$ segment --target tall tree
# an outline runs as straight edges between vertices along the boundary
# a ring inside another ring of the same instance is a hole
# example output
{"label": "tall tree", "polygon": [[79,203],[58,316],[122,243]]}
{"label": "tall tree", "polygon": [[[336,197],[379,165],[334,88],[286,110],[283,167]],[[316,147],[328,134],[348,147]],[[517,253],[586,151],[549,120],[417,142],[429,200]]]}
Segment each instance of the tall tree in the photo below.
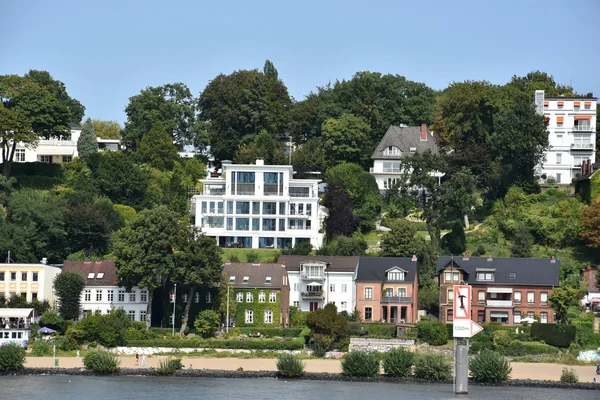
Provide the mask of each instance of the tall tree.
{"label": "tall tree", "polygon": [[67,254],[83,251],[86,257],[103,256],[106,252],[109,244],[111,229],[108,221],[105,215],[92,204],[74,204],[69,207],[64,216],[66,235],[63,245]]}
{"label": "tall tree", "polygon": [[512,244],[510,248],[511,253],[511,257],[529,258],[532,257],[532,253],[533,237],[525,225],[521,223],[517,225],[513,234],[512,239]]}
{"label": "tall tree", "polygon": [[237,164],[254,164],[257,159],[263,159],[266,165],[278,165],[287,164],[284,153],[275,136],[264,130],[257,135],[253,137],[250,143],[240,145],[235,154],[233,160]]}
{"label": "tall tree", "polygon": [[94,129],[95,133],[98,138],[105,139],[121,139],[121,132],[122,128],[118,121],[112,120],[108,120],[92,119],[92,125]]}
{"label": "tall tree", "polygon": [[217,160],[232,159],[234,153],[244,138],[253,136],[264,130],[271,134],[283,134],[286,129],[291,100],[286,87],[280,80],[273,80],[257,70],[241,70],[228,75],[220,74],[212,80],[200,95],[198,100],[199,120],[204,123],[211,146],[211,152]]}
{"label": "tall tree", "polygon": [[332,118],[328,119],[324,122],[322,127],[323,147],[328,157],[331,166],[344,162],[366,165],[370,160],[370,152],[373,148],[370,136],[370,127],[362,118],[349,114],[344,114],[338,118]]}
{"label": "tall tree", "polygon": [[96,136],[91,119],[89,117],[84,124],[82,131],[79,138],[77,142],[77,150],[80,157],[87,161],[91,156],[93,154],[97,153],[99,148]]}
{"label": "tall tree", "polygon": [[578,306],[580,301],[583,296],[577,288],[563,287],[556,287],[548,298],[549,302],[555,313],[556,322],[567,325],[569,324],[568,313],[569,308]]}
{"label": "tall tree", "polygon": [[62,108],[67,109],[67,122],[79,123],[83,118],[85,111],[85,107],[77,100],[69,96],[64,83],[58,80],[56,80],[46,71],[31,70],[24,76],[44,88],[58,101]]}
{"label": "tall tree", "polygon": [[299,146],[292,154],[292,161],[293,169],[297,178],[309,178],[313,172],[322,174],[327,170],[328,159],[323,147],[323,143],[321,138],[315,138],[307,141]]}
{"label": "tall tree", "polygon": [[600,197],[593,201],[590,205],[582,209],[580,222],[581,228],[581,237],[588,246],[593,248],[600,249]]}
{"label": "tall tree", "polygon": [[175,283],[188,285],[188,301],[185,307],[180,333],[183,335],[187,326],[191,304],[194,294],[198,287],[202,287],[205,289],[211,289],[215,284],[219,283],[223,269],[223,265],[221,259],[222,250],[217,244],[215,238],[209,237],[201,234],[196,228],[188,226],[183,226],[184,233],[181,234],[182,241],[178,245],[175,251],[176,263],[176,270],[174,278]]}
{"label": "tall tree", "polygon": [[143,136],[140,142],[136,153],[141,161],[150,164],[151,166],[160,170],[168,170],[172,169],[174,161],[179,158],[176,147],[174,145],[172,135],[166,130],[165,126],[162,122],[158,121],[152,127],[148,133]]}
{"label": "tall tree", "polygon": [[271,61],[267,59],[264,64],[263,71],[264,75],[270,79],[274,80],[278,80],[278,72],[274,65]]}
{"label": "tall tree", "polygon": [[554,97],[563,95],[566,96],[572,96],[576,95],[574,89],[569,85],[562,85],[557,83],[552,75],[548,75],[546,72],[535,70],[522,77],[514,75],[508,85],[513,87],[527,94],[530,99],[533,99],[535,90],[545,90],[545,97]]}
{"label": "tall tree", "polygon": [[417,253],[421,246],[418,239],[415,236],[417,231],[413,224],[404,219],[397,219],[391,223],[389,227],[391,230],[385,233],[381,241],[381,255],[387,257],[409,257]]}
{"label": "tall tree", "polygon": [[335,182],[328,185],[323,204],[328,210],[328,214],[325,219],[325,227],[326,235],[330,238],[340,235],[345,236],[349,236],[353,234],[358,227],[359,223],[358,219],[353,215],[353,204],[347,193],[341,185]]}
{"label": "tall tree", "polygon": [[144,137],[156,123],[160,122],[176,143],[181,144],[192,142],[197,134],[195,119],[195,101],[189,88],[184,83],[174,83],[155,87],[148,87],[129,99],[129,103],[125,109],[127,120],[122,133],[122,143],[129,149],[135,151]]}
{"label": "tall tree", "polygon": [[80,315],[80,304],[81,292],[85,285],[85,278],[80,272],[74,271],[64,271],[55,277],[53,283],[54,290],[59,301],[59,314],[66,320],[77,320]]}
{"label": "tall tree", "polygon": [[134,286],[146,288],[149,294],[147,312],[147,328],[151,326],[153,296],[155,290],[162,287],[166,288],[175,273],[175,265],[176,261],[175,248],[181,241],[182,230],[177,215],[163,206],[142,211],[126,226],[116,233],[113,253],[117,259],[116,264],[119,283],[129,289]]}
{"label": "tall tree", "polygon": [[466,236],[461,222],[457,220],[453,225],[452,230],[443,237],[441,242],[442,248],[452,255],[459,255],[464,253],[466,249]]}

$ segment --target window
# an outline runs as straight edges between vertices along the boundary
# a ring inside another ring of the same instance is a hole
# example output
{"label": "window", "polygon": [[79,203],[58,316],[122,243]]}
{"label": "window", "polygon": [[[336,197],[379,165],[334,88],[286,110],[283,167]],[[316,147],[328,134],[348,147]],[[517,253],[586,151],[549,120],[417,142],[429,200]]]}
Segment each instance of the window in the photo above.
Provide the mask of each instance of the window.
{"label": "window", "polygon": [[275,303],[277,299],[277,297],[276,292],[270,292],[269,298],[269,302],[271,303]]}
{"label": "window", "polygon": [[263,219],[262,222],[262,230],[265,231],[275,231],[276,229],[276,220],[274,219]]}
{"label": "window", "polygon": [[5,279],[5,272],[0,272],[0,281],[4,281]]}
{"label": "window", "polygon": [[246,302],[251,303],[253,302],[253,293],[251,292],[246,292]]}
{"label": "window", "polygon": [[194,296],[194,301],[197,305],[200,301],[200,292],[197,291]]}
{"label": "window", "polygon": [[541,312],[540,315],[540,322],[545,324],[548,323],[548,313],[546,312]]}
{"label": "window", "polygon": [[366,321],[370,321],[372,318],[372,308],[370,307],[366,307],[364,310],[365,319]]}
{"label": "window", "polygon": [[399,162],[393,162],[389,161],[391,162],[383,162],[383,172],[397,172],[395,173],[401,172],[401,163]]}
{"label": "window", "polygon": [[530,318],[535,318],[535,313],[532,311],[528,312],[527,313],[527,317]]}
{"label": "window", "polygon": [[329,289],[331,290],[328,290],[332,293],[336,292],[335,291],[335,284],[330,284],[330,288]]}
{"label": "window", "polygon": [[226,221],[226,229],[229,230],[233,230],[233,218],[227,218]]}
{"label": "window", "polygon": [[99,272],[97,275],[97,279],[103,279],[104,275],[104,274],[103,272]]}
{"label": "window", "polygon": [[88,274],[87,278],[90,279],[94,279],[95,275],[96,274],[92,272]]}
{"label": "window", "polygon": [[276,207],[277,203],[273,202],[263,202],[263,214],[268,215],[276,215]]}
{"label": "window", "polygon": [[446,322],[450,322],[453,321],[453,311],[452,309],[448,309],[447,311],[446,318]]}
{"label": "window", "polygon": [[346,311],[347,309],[347,303],[346,301],[342,301],[340,304],[340,310],[342,311]]}
{"label": "window", "polygon": [[343,293],[347,293],[347,284],[341,284],[341,292]]}
{"label": "window", "polygon": [[253,323],[253,310],[245,310],[245,322],[246,324],[250,324]]}
{"label": "window", "polygon": [[521,320],[521,312],[515,311],[513,316],[513,320],[514,324],[520,324]]}
{"label": "window", "polygon": [[17,162],[25,162],[25,149],[16,149],[15,152],[14,161]]}
{"label": "window", "polygon": [[63,155],[62,157],[62,161],[63,163],[67,163],[72,161],[72,155]]}
{"label": "window", "polygon": [[[136,293],[137,292],[133,291],[129,293],[129,302],[136,302]],[[184,294],[185,298],[187,297],[187,294]],[[185,299],[184,302],[186,301]]]}
{"label": "window", "polygon": [[453,289],[449,289],[447,292],[447,303],[453,303]]}
{"label": "window", "polygon": [[249,282],[249,276],[244,276],[243,278],[243,282],[241,283],[248,284]]}
{"label": "window", "polygon": [[516,291],[515,293],[514,291],[514,302],[518,304],[520,304],[522,300],[522,293],[520,291]]}
{"label": "window", "polygon": [[404,288],[398,288],[397,293],[399,297],[406,297],[406,289]]}
{"label": "window", "polygon": [[561,183],[561,174],[559,173],[556,174],[556,179],[557,183]]}
{"label": "window", "polygon": [[561,164],[562,160],[562,153],[557,153],[556,156],[556,164]]}
{"label": "window", "polygon": [[243,302],[243,293],[241,292],[237,292],[236,295],[236,301],[239,302]]}
{"label": "window", "polygon": [[279,219],[278,221],[279,227],[279,231],[285,231],[285,219]]}
{"label": "window", "polygon": [[535,293],[533,292],[527,292],[527,303],[529,303],[530,304],[535,302]]}
{"label": "window", "polygon": [[388,272],[387,275],[388,280],[393,281],[403,281],[404,279],[404,273],[399,271],[390,271],[392,272]]}
{"label": "window", "polygon": [[97,302],[101,302],[102,300],[102,290],[96,290],[96,300]]}
{"label": "window", "polygon": [[15,272],[10,272],[10,277],[12,282],[13,280],[13,282],[17,280],[17,273]]}
{"label": "window", "polygon": [[227,201],[227,214],[233,214],[233,201]]}
{"label": "window", "polygon": [[365,299],[372,299],[373,291],[374,290],[370,287],[366,287],[368,288],[365,288]]}
{"label": "window", "polygon": [[477,280],[480,281],[493,281],[494,279],[494,273],[492,272],[477,272]]}
{"label": "window", "polygon": [[201,204],[201,212],[204,214],[208,213],[207,212],[207,202],[205,201],[204,200]]}
{"label": "window", "polygon": [[478,302],[485,302],[485,291],[478,291]]}
{"label": "window", "polygon": [[255,172],[234,172],[232,175],[232,187],[234,194],[239,195],[255,195]]}
{"label": "window", "polygon": [[258,295],[258,301],[259,303],[263,303],[266,302],[266,296],[265,292],[261,291]]}
{"label": "window", "polygon": [[129,318],[131,321],[135,321],[135,310],[129,310],[128,312]]}
{"label": "window", "polygon": [[294,283],[293,285],[293,289],[294,291],[298,291],[298,283]]}
{"label": "window", "polygon": [[91,300],[91,290],[87,289],[84,292],[84,301],[86,302],[90,302]]}
{"label": "window", "polygon": [[21,281],[27,281],[27,272],[22,272],[21,274],[22,278],[21,276]]}
{"label": "window", "polygon": [[273,321],[273,311],[271,310],[265,310],[264,315],[264,323],[271,324]]}
{"label": "window", "polygon": [[253,218],[252,221],[252,230],[255,231],[259,231],[260,229],[260,218]]}
{"label": "window", "polygon": [[294,307],[299,307],[299,301],[294,301],[293,304]]}
{"label": "window", "polygon": [[384,155],[388,156],[397,155],[401,155],[401,152],[399,148],[395,146],[388,146],[384,151]]}
{"label": "window", "polygon": [[548,302],[548,293],[546,292],[541,292],[540,295],[540,300],[541,304],[547,304]]}
{"label": "window", "polygon": [[236,214],[250,214],[250,202],[245,202],[237,201],[236,204]]}
{"label": "window", "polygon": [[252,214],[256,215],[260,214],[260,202],[252,202]]}
{"label": "window", "polygon": [[516,274],[514,273],[510,273],[509,275],[509,279],[513,280],[516,279]]}
{"label": "window", "polygon": [[213,201],[212,200],[209,204],[209,212],[211,213],[215,213],[215,202]]}
{"label": "window", "polygon": [[111,303],[114,301],[114,291],[112,290],[108,290],[107,293],[107,301]]}
{"label": "window", "polygon": [[509,315],[508,317],[508,312],[497,312],[494,311],[490,312],[490,322],[508,323]]}
{"label": "window", "polygon": [[52,162],[52,156],[50,155],[41,155],[40,158],[40,162],[45,163],[51,164]]}
{"label": "window", "polygon": [[236,230],[245,230],[245,231],[249,230],[249,218],[236,218]]}
{"label": "window", "polygon": [[206,303],[210,303],[212,302],[211,293],[209,292],[207,292],[205,297],[205,301]]}
{"label": "window", "polygon": [[32,301],[37,299],[38,297],[38,293],[36,292],[32,292],[31,295]]}
{"label": "window", "polygon": [[446,272],[445,275],[445,282],[451,282],[452,278],[452,276],[451,272]]}
{"label": "window", "polygon": [[144,289],[140,291],[140,302],[145,303],[149,302],[148,301],[148,294],[147,290]]}
{"label": "window", "polygon": [[286,213],[286,203],[284,202],[280,202],[279,205],[279,215],[285,215]]}
{"label": "window", "polygon": [[147,313],[146,311],[140,311],[140,321],[144,322],[146,321],[146,317]]}

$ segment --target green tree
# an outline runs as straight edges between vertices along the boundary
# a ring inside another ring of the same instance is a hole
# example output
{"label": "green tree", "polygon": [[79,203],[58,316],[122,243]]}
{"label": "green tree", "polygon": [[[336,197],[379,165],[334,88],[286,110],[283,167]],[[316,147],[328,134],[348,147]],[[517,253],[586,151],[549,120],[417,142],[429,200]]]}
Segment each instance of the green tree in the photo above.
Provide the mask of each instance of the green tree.
{"label": "green tree", "polygon": [[278,72],[277,70],[271,61],[267,59],[265,62],[263,69],[263,74],[270,79],[274,80],[278,80]]}
{"label": "green tree", "polygon": [[57,101],[60,105],[60,109],[66,109],[67,115],[67,122],[72,122],[79,123],[83,118],[85,111],[85,107],[77,100],[70,97],[67,92],[66,87],[63,82],[56,80],[46,71],[31,70],[23,76],[47,90]]}
{"label": "green tree", "polygon": [[541,71],[537,70],[528,73],[527,76],[519,77],[514,74],[507,86],[513,87],[525,93],[532,99],[536,90],[545,90],[545,97],[568,96],[572,96],[577,95],[571,86],[563,85],[556,83],[553,76]]}
{"label": "green tree", "polygon": [[344,236],[337,236],[330,240],[322,247],[317,252],[316,254],[330,256],[364,256],[368,246],[366,240],[360,234],[356,234],[350,237]]}
{"label": "green tree", "polygon": [[81,292],[85,285],[85,279],[82,274],[76,271],[65,271],[55,277],[53,282],[56,295],[59,301],[59,306],[58,310],[60,315],[66,320],[75,320],[79,318],[80,314],[80,300]]}
{"label": "green tree", "polygon": [[528,258],[532,257],[532,252],[533,238],[531,234],[527,228],[524,224],[518,224],[516,227],[512,237],[512,244],[510,248],[512,258],[513,257]]}
{"label": "green tree", "polygon": [[142,137],[137,148],[137,154],[142,162],[148,163],[151,166],[160,170],[168,170],[172,169],[174,161],[179,158],[176,147],[173,143],[173,135],[167,131],[165,126],[161,121],[157,121],[152,127],[149,132]]}
{"label": "green tree", "polygon": [[127,149],[135,151],[140,144],[144,136],[150,132],[153,126],[160,122],[166,132],[172,135],[172,140],[178,144],[188,143],[195,140],[198,135],[197,126],[195,122],[195,100],[189,88],[184,83],[173,83],[155,87],[148,87],[144,89],[137,95],[131,97],[125,111],[127,118],[122,134],[122,142]]}
{"label": "green tree", "polygon": [[100,256],[100,257],[106,253],[110,241],[111,227],[105,215],[92,204],[75,204],[68,207],[64,217],[66,236],[64,243],[66,253],[70,254],[76,252],[83,251],[87,257]]}
{"label": "green tree", "polygon": [[264,130],[257,135],[253,136],[251,142],[247,144],[244,143],[240,145],[235,154],[233,160],[237,164],[254,164],[257,159],[263,159],[266,165],[280,165],[287,164],[283,151],[279,144],[273,135]]}
{"label": "green tree", "polygon": [[91,155],[97,153],[99,148],[96,136],[91,119],[89,117],[84,124],[82,131],[79,138],[77,142],[77,150],[80,157],[87,161]]}
{"label": "green tree", "polygon": [[209,337],[213,336],[215,332],[219,329],[220,323],[220,319],[219,315],[216,311],[212,310],[205,310],[200,312],[194,322],[194,326],[196,329],[196,331],[204,337]]}
{"label": "green tree", "polygon": [[315,138],[307,141],[296,148],[296,149],[292,154],[292,163],[295,176],[301,179],[310,178],[312,173],[317,173],[321,174],[325,172],[328,162],[321,138]]}
{"label": "green tree", "polygon": [[447,233],[442,239],[442,247],[446,250],[451,254],[455,255],[459,255],[464,253],[466,249],[466,238],[464,229],[460,221],[455,221],[452,228],[451,232]]}
{"label": "green tree", "polygon": [[370,127],[362,118],[349,114],[344,114],[337,118],[329,118],[324,122],[322,127],[323,149],[327,155],[331,166],[344,162],[354,163],[364,165],[370,161],[369,156],[373,146],[370,137]]}
{"label": "green tree", "polygon": [[404,219],[394,220],[389,226],[391,230],[385,233],[381,241],[381,255],[385,257],[409,257],[418,252],[416,251],[420,248],[420,244],[415,236],[417,231],[413,224]]}
{"label": "green tree", "polygon": [[581,228],[581,237],[588,247],[600,249],[600,197],[593,201],[590,205],[582,209],[580,222]]}
{"label": "green tree", "polygon": [[103,139],[121,139],[121,132],[122,128],[118,121],[110,120],[91,119],[92,125],[97,137]]}
{"label": "green tree", "polygon": [[149,292],[147,314],[147,328],[151,326],[152,307],[154,291],[159,288],[165,288],[174,274],[176,261],[175,248],[181,241],[182,230],[177,215],[164,206],[160,206],[153,209],[141,211],[130,223],[117,232],[113,245],[113,253],[117,260],[116,262],[117,274],[120,284],[128,288],[135,286],[147,288]]}
{"label": "green tree", "polygon": [[346,319],[338,313],[335,304],[328,304],[322,309],[317,310],[308,314],[306,320],[307,327],[310,328],[313,335],[323,335],[334,341],[346,327],[347,323]]}
{"label": "green tree", "polygon": [[568,311],[570,307],[575,307],[579,305],[579,302],[583,296],[578,289],[567,287],[559,287],[554,288],[549,298],[549,302],[555,313],[556,322],[568,325],[569,323]]}
{"label": "green tree", "polygon": [[337,183],[332,183],[328,185],[325,195],[323,205],[328,209],[328,213],[325,219],[325,230],[327,237],[332,238],[339,235],[346,236],[352,235],[358,227],[359,223],[358,219],[353,215],[353,204],[343,187]]}
{"label": "green tree", "polygon": [[[215,284],[219,283],[223,269],[223,265],[221,259],[222,250],[217,244],[215,238],[206,236],[200,233],[197,228],[188,226],[182,226],[184,231],[180,236],[182,241],[177,244],[175,255],[176,261],[175,266],[176,270],[173,279],[175,283],[188,285],[188,299],[193,299],[197,287],[202,287],[207,290],[212,288]],[[192,301],[188,301],[184,311],[180,333],[183,335],[188,322],[189,314]]]}

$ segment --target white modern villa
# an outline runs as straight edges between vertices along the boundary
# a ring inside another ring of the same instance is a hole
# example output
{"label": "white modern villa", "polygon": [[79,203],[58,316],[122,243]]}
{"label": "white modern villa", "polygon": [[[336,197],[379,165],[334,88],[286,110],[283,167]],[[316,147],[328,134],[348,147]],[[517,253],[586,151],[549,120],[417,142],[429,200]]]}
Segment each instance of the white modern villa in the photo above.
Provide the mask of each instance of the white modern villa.
{"label": "white modern villa", "polygon": [[237,165],[223,160],[221,174],[214,173],[202,181],[203,193],[192,197],[192,212],[195,217],[195,224],[207,235],[216,238],[220,247],[262,248],[290,248],[302,242],[310,242],[314,248],[320,248],[323,240],[321,226],[324,215],[319,203],[318,188],[320,180],[312,179],[294,179],[292,165],[265,165],[263,160],[258,159],[255,164]]}
{"label": "white modern villa", "polygon": [[536,90],[534,102],[538,113],[544,116],[548,123],[548,131],[549,147],[545,152],[543,164],[539,166],[537,171],[542,181],[551,179],[560,184],[570,184],[572,180],[582,173],[582,163],[590,161],[591,165],[595,163],[596,123],[596,112],[597,98],[591,96],[587,97],[545,97],[544,90]]}

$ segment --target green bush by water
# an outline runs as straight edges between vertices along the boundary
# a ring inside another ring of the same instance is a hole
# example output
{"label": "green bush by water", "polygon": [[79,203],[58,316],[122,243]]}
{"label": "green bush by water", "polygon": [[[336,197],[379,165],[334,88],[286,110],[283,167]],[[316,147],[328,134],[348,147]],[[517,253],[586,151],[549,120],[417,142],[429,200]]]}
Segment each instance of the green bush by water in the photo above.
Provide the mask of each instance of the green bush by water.
{"label": "green bush by water", "polygon": [[417,378],[434,381],[447,381],[452,379],[452,366],[450,361],[442,353],[428,352],[420,353],[416,356],[414,373]]}
{"label": "green bush by water", "polygon": [[298,358],[300,357],[290,354],[281,354],[278,358],[277,364],[278,374],[279,376],[287,378],[298,378],[304,375],[305,363]]}
{"label": "green bush by water", "polygon": [[561,382],[573,383],[577,383],[578,381],[578,376],[574,370],[575,369],[564,367],[561,374],[560,379]]}
{"label": "green bush by water", "polygon": [[48,356],[52,354],[52,346],[47,341],[41,340],[35,340],[31,345],[31,350],[32,348],[31,354],[34,356]]}
{"label": "green bush by water", "polygon": [[120,362],[115,354],[105,351],[94,350],[86,353],[83,360],[84,365],[86,369],[91,370],[97,373],[102,374],[110,374],[119,371],[120,367]]}
{"label": "green bush by water", "polygon": [[7,372],[16,371],[22,369],[24,365],[25,361],[25,351],[22,347],[17,344],[13,343],[7,343],[0,346],[0,371]]}
{"label": "green bush by water", "polygon": [[182,362],[181,358],[177,358],[167,357],[167,358],[159,360],[159,366],[156,371],[161,375],[170,375],[174,374],[174,372],[183,368]]}
{"label": "green bush by water", "polygon": [[383,366],[385,374],[394,377],[406,377],[410,375],[415,357],[415,354],[403,348],[397,348],[385,353],[383,357]]}
{"label": "green bush by water", "polygon": [[380,366],[380,358],[377,354],[363,351],[354,351],[345,354],[341,360],[342,373],[347,376],[366,377],[374,377],[379,374]]}
{"label": "green bush by water", "polygon": [[512,369],[509,363],[500,353],[488,350],[484,350],[472,358],[469,363],[469,369],[474,380],[481,382],[492,383],[501,382],[509,379]]}

